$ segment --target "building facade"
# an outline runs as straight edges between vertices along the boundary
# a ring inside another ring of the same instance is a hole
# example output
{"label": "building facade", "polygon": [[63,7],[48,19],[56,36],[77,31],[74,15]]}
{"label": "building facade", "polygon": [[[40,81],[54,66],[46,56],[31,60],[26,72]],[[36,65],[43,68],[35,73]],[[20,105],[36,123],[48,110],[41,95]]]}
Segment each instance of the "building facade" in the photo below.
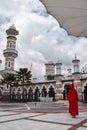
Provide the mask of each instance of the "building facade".
{"label": "building facade", "polygon": [[[49,62],[45,64],[45,72],[44,81],[37,82],[32,81],[32,83],[33,84],[25,86],[27,85],[20,86],[22,85],[16,86],[12,86],[11,89],[9,85],[8,87],[6,83],[2,84],[0,80],[0,99],[5,95],[9,96],[12,101],[41,101],[45,100],[44,101],[48,100],[49,102],[52,98],[53,101],[63,99],[61,100],[66,100],[68,92],[70,87],[70,83],[74,82],[76,90],[77,90],[79,96],[79,100],[84,100],[84,91],[85,87],[87,84],[87,75],[84,71],[82,72],[79,71],[80,64],[79,66],[80,61],[75,54],[75,58],[72,60],[73,68],[73,73],[71,72],[71,68],[68,69],[68,73],[69,72],[67,76],[64,76],[62,73],[62,64],[58,59],[58,62],[57,63]],[[7,39],[7,46],[5,50],[3,52],[5,59],[5,69],[1,71],[0,70],[0,74],[1,74],[3,78],[6,74],[15,73],[14,67],[15,61],[15,59],[18,55],[18,53],[16,49],[16,42],[17,38],[16,37],[19,33],[16,29],[14,25],[12,25],[7,31],[6,29]]]}

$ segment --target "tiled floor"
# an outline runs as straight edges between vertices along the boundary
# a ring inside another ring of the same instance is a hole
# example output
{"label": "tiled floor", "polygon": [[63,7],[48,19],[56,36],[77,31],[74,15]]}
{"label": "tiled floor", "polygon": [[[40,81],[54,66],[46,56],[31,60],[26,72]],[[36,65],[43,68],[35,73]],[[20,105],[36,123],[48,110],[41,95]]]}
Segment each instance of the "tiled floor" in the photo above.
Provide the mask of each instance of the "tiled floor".
{"label": "tiled floor", "polygon": [[87,130],[87,104],[81,103],[79,103],[79,113],[78,117],[74,118],[71,117],[68,112],[68,102],[66,101],[57,101],[59,102],[49,103],[40,103],[34,104],[36,103],[26,103],[28,104],[22,103],[0,103],[0,130]]}

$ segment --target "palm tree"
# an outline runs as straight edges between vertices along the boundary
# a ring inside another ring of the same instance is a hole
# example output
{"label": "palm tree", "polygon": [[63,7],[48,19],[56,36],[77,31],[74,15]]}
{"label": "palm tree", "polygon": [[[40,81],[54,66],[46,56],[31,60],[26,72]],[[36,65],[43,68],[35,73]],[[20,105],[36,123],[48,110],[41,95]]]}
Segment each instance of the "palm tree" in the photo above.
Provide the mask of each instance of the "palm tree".
{"label": "palm tree", "polygon": [[7,89],[9,85],[12,86],[10,85],[15,84],[16,78],[14,74],[7,74],[4,79],[4,82],[7,83]]}
{"label": "palm tree", "polygon": [[16,78],[14,74],[6,74],[6,75],[3,82],[7,83],[7,89],[9,86],[10,90],[10,101],[11,99],[11,90],[14,85],[16,82]]}
{"label": "palm tree", "polygon": [[27,71],[29,70],[26,68],[21,68],[20,68],[18,73],[17,71],[16,79],[20,85],[21,83],[22,86],[26,85],[30,85],[31,84],[31,80],[32,74],[31,76],[31,71]]}
{"label": "palm tree", "polygon": [[31,83],[31,75],[32,77],[31,72],[30,70],[29,72],[27,68],[21,68],[20,68],[18,73],[17,71],[16,80],[18,81],[18,85],[19,83],[22,87],[23,91],[23,100],[26,101],[27,99],[27,92],[25,88],[24,89],[24,85],[30,85]]}

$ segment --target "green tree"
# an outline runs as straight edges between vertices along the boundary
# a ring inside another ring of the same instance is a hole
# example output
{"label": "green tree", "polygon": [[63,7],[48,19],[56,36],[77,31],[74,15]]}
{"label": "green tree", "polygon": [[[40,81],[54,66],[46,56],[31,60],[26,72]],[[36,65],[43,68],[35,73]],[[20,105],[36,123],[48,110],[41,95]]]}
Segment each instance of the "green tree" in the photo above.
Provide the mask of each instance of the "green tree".
{"label": "green tree", "polygon": [[47,78],[47,80],[54,80],[54,76],[50,75],[48,75]]}
{"label": "green tree", "polygon": [[10,96],[9,94],[10,97],[10,101],[11,99],[11,92],[12,88],[16,82],[16,78],[14,74],[6,74],[6,75],[3,82],[6,83],[7,83],[7,88],[10,87]]}
{"label": "green tree", "polygon": [[7,87],[10,85],[11,88],[12,84],[15,84],[16,80],[16,78],[14,74],[6,74],[5,79],[4,77],[4,82],[7,83]]}
{"label": "green tree", "polygon": [[20,85],[21,83],[22,87],[24,85],[30,85],[31,84],[31,80],[32,74],[31,76],[31,71],[27,71],[29,70],[26,68],[21,68],[20,68],[18,73],[17,71],[16,79]]}

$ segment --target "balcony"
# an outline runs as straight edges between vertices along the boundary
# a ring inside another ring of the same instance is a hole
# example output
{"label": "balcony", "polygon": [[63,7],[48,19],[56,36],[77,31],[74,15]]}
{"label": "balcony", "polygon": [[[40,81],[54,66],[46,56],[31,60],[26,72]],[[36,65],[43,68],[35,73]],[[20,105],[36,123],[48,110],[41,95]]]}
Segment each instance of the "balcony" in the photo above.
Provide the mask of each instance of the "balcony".
{"label": "balcony", "polygon": [[3,53],[5,57],[9,56],[13,56],[15,59],[18,55],[18,51],[13,49],[5,49],[3,52]]}

